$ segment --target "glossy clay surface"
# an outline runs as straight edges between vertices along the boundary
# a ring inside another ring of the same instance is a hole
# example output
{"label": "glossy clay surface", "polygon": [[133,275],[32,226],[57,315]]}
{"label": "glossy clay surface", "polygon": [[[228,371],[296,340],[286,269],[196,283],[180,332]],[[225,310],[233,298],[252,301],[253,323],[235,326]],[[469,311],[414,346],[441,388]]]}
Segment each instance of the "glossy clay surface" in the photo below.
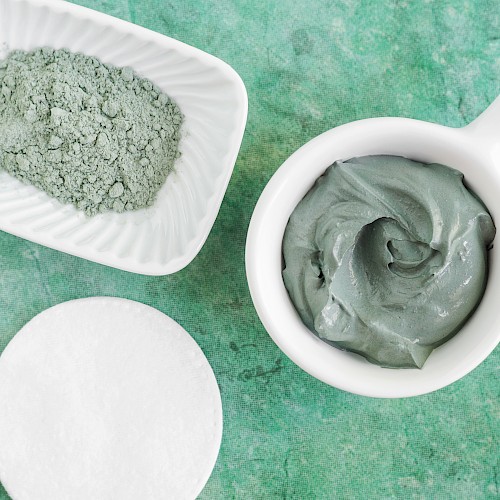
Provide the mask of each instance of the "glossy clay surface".
{"label": "glossy clay surface", "polygon": [[487,251],[496,233],[490,215],[482,203],[464,187],[460,172],[441,165],[428,165],[395,156],[371,156],[335,163],[319,179],[293,212],[286,229],[283,244],[285,266],[283,277],[291,298],[305,324],[322,339],[340,348],[361,354],[372,362],[386,367],[405,368],[421,367],[431,352],[457,332],[481,299],[487,279]]}

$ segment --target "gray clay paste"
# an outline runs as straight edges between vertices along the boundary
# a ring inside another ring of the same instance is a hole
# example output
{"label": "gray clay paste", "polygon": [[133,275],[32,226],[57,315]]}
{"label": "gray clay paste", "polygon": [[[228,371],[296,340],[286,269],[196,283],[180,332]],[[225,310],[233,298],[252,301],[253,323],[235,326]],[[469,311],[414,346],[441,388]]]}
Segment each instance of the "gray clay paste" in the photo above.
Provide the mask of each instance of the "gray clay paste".
{"label": "gray clay paste", "polygon": [[434,348],[442,344],[455,334],[474,311],[484,292],[487,276],[487,253],[495,234],[495,227],[487,208],[463,183],[463,175],[454,169],[436,164],[424,164],[398,157],[374,156],[333,163],[292,213],[284,235],[283,252],[286,266],[283,272],[283,278],[291,299],[305,324],[321,338],[334,346],[360,354],[380,366],[398,368],[421,367]]}

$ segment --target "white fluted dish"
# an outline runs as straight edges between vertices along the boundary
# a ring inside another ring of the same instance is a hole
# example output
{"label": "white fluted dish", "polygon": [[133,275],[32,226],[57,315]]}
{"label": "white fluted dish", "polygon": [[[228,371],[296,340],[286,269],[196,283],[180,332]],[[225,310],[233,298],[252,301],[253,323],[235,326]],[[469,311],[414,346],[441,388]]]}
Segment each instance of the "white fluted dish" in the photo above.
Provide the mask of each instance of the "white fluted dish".
{"label": "white fluted dish", "polygon": [[130,66],[140,75],[149,79],[176,101],[185,117],[180,144],[181,157],[176,161],[175,168],[160,191],[154,205],[147,209],[119,214],[110,212],[90,218],[71,205],[64,205],[34,187],[26,185],[0,170],[0,230],[70,254],[120,269],[148,275],[163,275],[173,273],[188,265],[203,246],[217,215],[239,151],[247,117],[247,94],[242,80],[232,68],[217,58],[176,40],[104,14],[64,2],[45,0],[0,0],[0,58],[13,49],[31,50],[40,47],[64,48],[99,58],[102,62],[120,66]]}
{"label": "white fluted dish", "polygon": [[376,366],[358,355],[338,349],[321,340],[304,325],[289,298],[282,279],[282,240],[289,217],[296,206],[326,169],[335,161],[370,155],[396,155],[427,163],[440,163],[460,170],[473,191],[478,194],[490,211],[498,230],[500,217],[500,96],[480,117],[466,127],[455,129],[422,121],[400,118],[375,118],[349,123],[328,131],[312,140],[298,150],[279,168],[262,193],[252,217],[247,237],[246,254],[246,271],[253,302],[263,324],[274,341],[289,358],[313,376],[337,388],[364,396],[394,398],[421,395],[444,387],[458,380],[479,365],[494,349],[500,340],[500,309],[498,305],[500,278],[498,233],[489,255],[489,276],[484,296],[474,314],[454,337],[433,351],[422,369],[393,369]]}

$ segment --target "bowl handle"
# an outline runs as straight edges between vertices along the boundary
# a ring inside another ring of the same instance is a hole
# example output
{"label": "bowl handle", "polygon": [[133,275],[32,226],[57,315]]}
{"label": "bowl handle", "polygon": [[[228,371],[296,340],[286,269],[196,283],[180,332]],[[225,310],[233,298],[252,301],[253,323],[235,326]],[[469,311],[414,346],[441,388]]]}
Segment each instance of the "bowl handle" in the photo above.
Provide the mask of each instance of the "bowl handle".
{"label": "bowl handle", "polygon": [[498,96],[489,107],[468,125],[462,129],[475,137],[473,138],[485,144],[498,147],[500,144],[500,96]]}

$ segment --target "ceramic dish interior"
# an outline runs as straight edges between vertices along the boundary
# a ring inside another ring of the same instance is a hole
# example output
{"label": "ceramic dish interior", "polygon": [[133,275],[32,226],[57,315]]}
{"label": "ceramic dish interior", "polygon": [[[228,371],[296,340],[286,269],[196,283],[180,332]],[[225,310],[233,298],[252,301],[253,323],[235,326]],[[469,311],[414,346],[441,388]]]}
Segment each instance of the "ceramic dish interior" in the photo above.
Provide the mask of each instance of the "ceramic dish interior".
{"label": "ceramic dish interior", "polygon": [[406,369],[400,370],[381,368],[368,362],[361,356],[339,350],[322,341],[307,329],[293,307],[282,280],[282,241],[285,228],[292,211],[318,178],[333,161],[368,155],[386,154],[402,156],[419,161],[441,163],[462,171],[467,182],[486,204],[498,226],[500,219],[500,97],[477,119],[465,128],[455,129],[410,119],[384,118],[363,120],[338,127],[319,136],[302,147],[281,166],[267,185],[256,206],[249,228],[246,250],[246,266],[249,285],[253,301],[262,322],[274,341],[296,364],[315,377],[331,385],[350,392],[373,397],[402,397],[419,395],[439,389],[459,379],[480,364],[500,341],[500,310],[498,303],[500,280],[500,245],[495,244],[489,254],[489,277],[484,297],[475,313],[455,337],[433,351],[422,369]]}
{"label": "ceramic dish interior", "polygon": [[185,117],[180,145],[181,156],[151,208],[122,214],[108,213],[89,218],[70,205],[63,205],[33,187],[25,185],[0,171],[0,229],[43,245],[107,265],[142,274],[159,275],[176,272],[188,264],[201,249],[217,216],[241,143],[247,116],[247,97],[244,85],[235,71],[220,60],[186,44],[112,17],[72,4],[47,0],[0,0],[0,58],[13,49],[30,50],[39,47],[65,48],[99,58],[102,62],[120,66],[130,66],[140,75],[149,79],[176,100]]}

